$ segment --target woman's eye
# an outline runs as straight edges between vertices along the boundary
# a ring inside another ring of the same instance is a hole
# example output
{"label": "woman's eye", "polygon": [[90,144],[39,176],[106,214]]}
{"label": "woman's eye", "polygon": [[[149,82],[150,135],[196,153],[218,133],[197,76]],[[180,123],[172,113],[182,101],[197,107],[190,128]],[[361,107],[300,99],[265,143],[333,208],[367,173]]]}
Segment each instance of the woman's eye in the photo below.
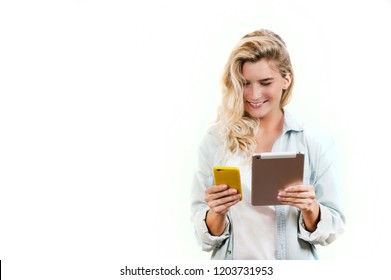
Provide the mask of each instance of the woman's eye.
{"label": "woman's eye", "polygon": [[[267,86],[271,84],[273,82],[260,82],[258,83],[262,86]],[[251,83],[249,82],[244,82],[243,85],[245,87],[247,87],[251,85]]]}

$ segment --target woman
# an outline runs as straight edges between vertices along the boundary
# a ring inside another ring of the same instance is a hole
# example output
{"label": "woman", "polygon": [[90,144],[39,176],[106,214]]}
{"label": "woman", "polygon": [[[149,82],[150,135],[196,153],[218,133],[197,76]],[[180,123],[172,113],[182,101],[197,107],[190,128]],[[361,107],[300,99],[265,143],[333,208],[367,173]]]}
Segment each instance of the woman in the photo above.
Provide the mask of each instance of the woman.
{"label": "woman", "polygon": [[[244,36],[232,52],[224,69],[222,103],[219,109],[217,122],[209,129],[200,146],[198,168],[192,190],[192,215],[197,237],[205,251],[212,251],[212,259],[317,259],[315,244],[326,245],[332,242],[343,232],[345,220],[342,212],[334,156],[334,144],[325,134],[306,128],[283,108],[291,97],[294,80],[294,75],[288,52],[284,42],[277,34],[267,30],[259,30]],[[292,151],[305,153],[304,180],[302,185],[288,186],[278,194],[278,200],[284,205],[272,206],[252,206],[250,201],[251,171],[251,158],[254,152],[277,152]],[[243,201],[236,190],[223,185],[214,185],[212,172],[213,166],[236,166],[240,168],[243,192]]]}

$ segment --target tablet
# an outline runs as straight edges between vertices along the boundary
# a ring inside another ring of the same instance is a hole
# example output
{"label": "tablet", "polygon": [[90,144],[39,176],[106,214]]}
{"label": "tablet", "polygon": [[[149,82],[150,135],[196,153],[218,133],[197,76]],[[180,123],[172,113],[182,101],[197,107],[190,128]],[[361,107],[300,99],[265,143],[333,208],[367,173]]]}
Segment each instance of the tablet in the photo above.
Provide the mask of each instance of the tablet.
{"label": "tablet", "polygon": [[271,152],[269,153],[264,153],[254,154],[252,160],[252,182],[251,187],[252,191],[251,196],[252,206],[274,205],[281,205],[277,198],[278,192],[286,187],[290,185],[302,184],[303,180],[304,164],[304,153],[290,152]]}

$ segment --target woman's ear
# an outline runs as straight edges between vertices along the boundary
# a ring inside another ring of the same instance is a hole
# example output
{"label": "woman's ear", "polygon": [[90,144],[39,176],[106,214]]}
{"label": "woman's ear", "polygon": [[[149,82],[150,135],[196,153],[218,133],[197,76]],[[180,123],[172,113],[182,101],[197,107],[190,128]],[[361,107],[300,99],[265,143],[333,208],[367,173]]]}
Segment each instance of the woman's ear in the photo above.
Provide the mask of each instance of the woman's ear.
{"label": "woman's ear", "polygon": [[290,85],[292,81],[292,73],[290,73],[289,72],[285,75],[284,79],[283,88],[285,91]]}

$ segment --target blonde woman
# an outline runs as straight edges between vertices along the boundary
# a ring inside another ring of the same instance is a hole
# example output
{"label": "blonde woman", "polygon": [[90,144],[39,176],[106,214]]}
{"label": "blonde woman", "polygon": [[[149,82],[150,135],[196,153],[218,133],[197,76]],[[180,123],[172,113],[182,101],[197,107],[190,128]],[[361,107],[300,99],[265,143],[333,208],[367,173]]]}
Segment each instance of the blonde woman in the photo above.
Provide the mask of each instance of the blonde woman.
{"label": "blonde woman", "polygon": [[[218,111],[217,122],[209,129],[200,146],[198,167],[192,189],[192,216],[197,237],[204,251],[212,251],[212,259],[318,259],[315,245],[326,245],[334,241],[344,230],[345,219],[341,209],[340,192],[336,170],[333,141],[321,132],[308,128],[283,109],[290,99],[294,82],[294,74],[285,42],[276,34],[267,30],[258,30],[243,37],[232,52],[225,67],[223,77],[222,103]],[[304,181],[302,185],[289,186],[278,194],[278,199],[284,205],[272,206],[252,206],[250,201],[251,169],[251,157],[254,152],[274,152],[293,151],[301,151],[305,153]],[[231,166],[240,167],[243,192],[243,201],[236,190],[223,185],[213,185],[213,166]]]}

